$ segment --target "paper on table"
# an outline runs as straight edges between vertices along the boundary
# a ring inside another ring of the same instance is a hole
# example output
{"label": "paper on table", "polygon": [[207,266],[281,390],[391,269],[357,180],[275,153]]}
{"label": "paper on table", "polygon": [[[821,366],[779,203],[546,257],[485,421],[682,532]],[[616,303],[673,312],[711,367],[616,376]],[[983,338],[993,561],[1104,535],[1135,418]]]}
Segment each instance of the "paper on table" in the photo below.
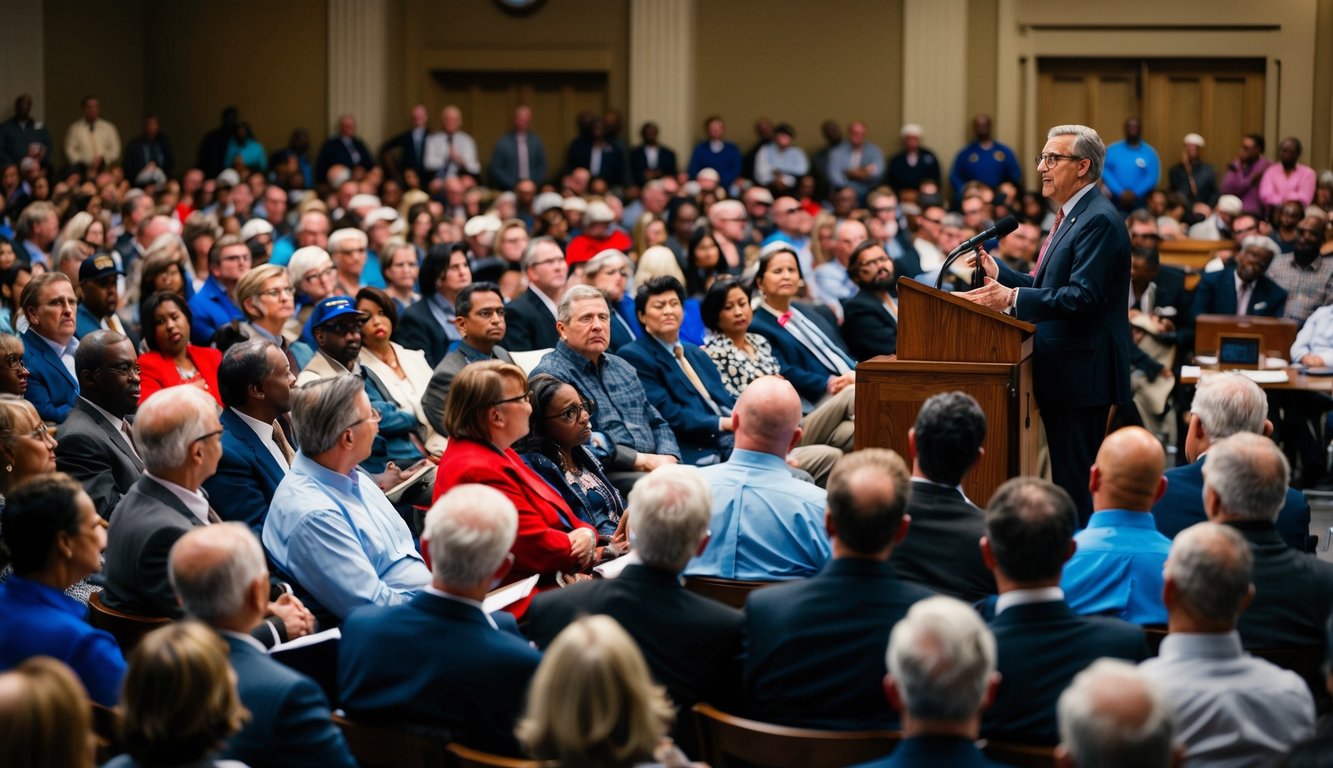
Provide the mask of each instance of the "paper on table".
{"label": "paper on table", "polygon": [[495,590],[489,593],[483,602],[483,612],[491,613],[502,609],[528,596],[532,592],[540,577],[539,573]]}
{"label": "paper on table", "polygon": [[1285,383],[1289,381],[1288,372],[1284,369],[1280,370],[1271,370],[1261,371],[1243,370],[1238,372],[1257,383],[1260,384],[1272,384]]}
{"label": "paper on table", "polygon": [[277,645],[270,649],[270,653],[293,650],[333,640],[339,640],[341,636],[340,629],[335,627],[324,631],[305,636]]}
{"label": "paper on table", "polygon": [[616,578],[627,566],[641,562],[636,553],[632,552],[610,561],[601,564],[593,568],[593,571],[605,579],[609,579]]}

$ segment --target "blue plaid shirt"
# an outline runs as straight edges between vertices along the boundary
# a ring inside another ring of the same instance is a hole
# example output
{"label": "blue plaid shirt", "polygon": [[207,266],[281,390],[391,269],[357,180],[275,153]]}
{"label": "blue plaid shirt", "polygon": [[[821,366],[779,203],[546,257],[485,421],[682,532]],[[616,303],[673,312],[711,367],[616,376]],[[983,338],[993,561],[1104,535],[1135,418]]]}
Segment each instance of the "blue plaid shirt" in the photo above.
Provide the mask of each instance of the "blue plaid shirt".
{"label": "blue plaid shirt", "polygon": [[630,448],[637,452],[681,456],[678,444],[668,424],[649,401],[634,368],[622,358],[605,352],[596,364],[574,351],[564,341],[560,341],[551,353],[547,354],[532,371],[533,376],[544,373],[571,384],[585,397],[595,402],[597,411],[592,415],[592,430],[603,433],[618,445]]}

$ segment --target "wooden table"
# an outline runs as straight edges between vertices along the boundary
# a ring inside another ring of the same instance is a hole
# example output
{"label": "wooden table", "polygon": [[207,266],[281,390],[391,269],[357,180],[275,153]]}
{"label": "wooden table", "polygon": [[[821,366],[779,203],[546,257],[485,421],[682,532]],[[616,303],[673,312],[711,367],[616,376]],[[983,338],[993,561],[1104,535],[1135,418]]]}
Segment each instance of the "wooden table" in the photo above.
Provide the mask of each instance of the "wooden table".
{"label": "wooden table", "polygon": [[[1288,376],[1288,381],[1279,383],[1258,383],[1263,390],[1286,390],[1314,392],[1333,396],[1333,376],[1307,376],[1298,366],[1291,366],[1286,369]],[[1201,377],[1181,375],[1180,380],[1182,384],[1197,384]],[[1208,374],[1220,372],[1216,367],[1205,367],[1200,371],[1205,378]]]}

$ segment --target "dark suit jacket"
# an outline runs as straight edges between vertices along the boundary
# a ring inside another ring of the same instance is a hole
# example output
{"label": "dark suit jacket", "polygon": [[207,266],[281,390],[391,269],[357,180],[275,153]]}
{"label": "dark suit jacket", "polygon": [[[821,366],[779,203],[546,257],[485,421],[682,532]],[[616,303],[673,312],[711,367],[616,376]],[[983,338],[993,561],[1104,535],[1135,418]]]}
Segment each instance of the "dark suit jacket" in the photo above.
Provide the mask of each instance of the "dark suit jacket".
{"label": "dark suit jacket", "polygon": [[237,677],[237,689],[242,703],[251,715],[241,729],[228,740],[220,756],[243,762],[255,768],[301,765],[317,765],[323,768],[345,767],[354,768],[357,764],[351,755],[340,729],[332,722],[329,704],[324,694],[314,680],[270,658],[243,640],[230,635],[222,635],[230,650],[230,660]]}
{"label": "dark suit jacket", "polygon": [[1147,649],[1142,629],[1116,618],[1076,616],[1063,600],[1012,606],[989,621],[997,644],[997,670],[1003,675],[995,702],[983,715],[982,734],[986,738],[1042,744],[1058,743],[1055,707],[1059,696],[1077,674],[1098,658],[1106,656],[1137,662],[1147,657]]}
{"label": "dark suit jacket", "polygon": [[125,177],[133,184],[148,162],[156,162],[160,170],[168,177],[172,177],[174,170],[174,154],[171,142],[165,134],[159,133],[156,137],[151,139],[142,134],[130,140],[124,148],[122,164],[125,171]]}
{"label": "dark suit jacket", "polygon": [[877,760],[860,764],[854,768],[923,768],[929,766],[956,768],[1006,768],[1007,764],[992,761],[984,755],[974,742],[963,738],[929,735],[905,738],[888,756]]}
{"label": "dark suit jacket", "polygon": [[630,565],[616,578],[582,582],[569,588],[541,593],[533,602],[527,615],[526,633],[544,650],[561,631],[581,615],[606,614],[617,620],[637,642],[656,680],[665,686],[675,708],[686,713],[699,700],[726,707],[736,690],[739,673],[737,662],[743,613],[685,590],[676,574],[643,565]]}
{"label": "dark suit jacket", "polygon": [[[428,421],[438,434],[445,435],[449,434],[443,420],[444,408],[453,379],[468,363],[487,358],[462,341],[455,349],[444,356],[435,367],[430,381],[422,397],[422,407]],[[512,362],[512,358],[504,348],[497,346],[493,349],[492,358],[506,362]]]}
{"label": "dark suit jacket", "polygon": [[[631,181],[635,186],[641,186],[647,181],[646,174],[649,169],[644,144],[631,148],[629,160]],[[675,176],[678,172],[677,158],[674,151],[662,145],[658,145],[658,156],[656,170],[660,170],[663,176]]]}
{"label": "dark suit jacket", "polygon": [[556,318],[530,287],[506,306],[506,323],[507,331],[501,345],[506,349],[513,351],[528,351],[555,347],[559,340],[559,335],[555,326]]}
{"label": "dark suit jacket", "polygon": [[907,537],[893,549],[890,562],[898,576],[905,580],[921,584],[939,593],[973,603],[997,592],[994,577],[981,559],[979,540],[985,535],[984,512],[966,500],[957,490],[914,480],[906,513],[912,517]]}
{"label": "dark suit jacket", "polygon": [[1034,391],[1042,409],[1077,408],[1124,403],[1130,400],[1129,375],[1130,332],[1127,315],[1130,262],[1130,247],[1123,219],[1114,206],[1095,187],[1080,198],[1050,243],[1035,277],[1014,271],[999,260],[999,282],[1008,287],[1021,287],[1014,313],[1018,319],[1036,323],[1034,350]]}
{"label": "dark suit jacket", "polygon": [[423,130],[422,137],[422,153],[418,153],[417,148],[413,140],[412,130],[410,129],[392,137],[381,146],[380,153],[381,157],[389,153],[397,152],[396,161],[396,170],[400,173],[409,168],[416,170],[420,178],[425,182],[425,169],[423,164],[425,144],[431,133],[429,129]]}
{"label": "dark suit jacket", "polygon": [[406,348],[421,350],[432,367],[437,365],[449,353],[450,341],[445,331],[431,311],[427,300],[423,298],[408,307],[402,314],[391,339]]}
{"label": "dark suit jacket", "polygon": [[743,692],[746,712],[761,720],[796,726],[841,729],[895,729],[898,725],[898,716],[885,699],[881,682],[886,674],[885,653],[889,632],[914,602],[934,594],[923,587],[898,580],[888,563],[854,558],[836,558],[813,578],[752,591],[747,602],[743,630]]}
{"label": "dark suit jacket", "polygon": [[719,429],[720,416],[735,406],[735,400],[726,389],[712,359],[700,348],[687,342],[681,342],[686,357],[721,413],[712,409],[685,374],[675,357],[655,338],[646,333],[618,353],[635,368],[649,400],[667,422],[675,433],[684,463],[694,464],[712,454],[724,461],[729,454],[732,444],[731,435]]}
{"label": "dark suit jacket", "polygon": [[335,135],[328,138],[321,147],[317,158],[315,172],[315,181],[320,182],[326,181],[328,169],[334,165],[344,165],[348,167],[358,166],[368,169],[375,167],[376,161],[369,149],[359,137],[352,137],[352,143],[359,156],[358,161],[354,163],[351,154],[341,139],[341,135]]}
{"label": "dark suit jacket", "polygon": [[[627,179],[626,159],[609,141],[603,151],[599,171],[593,178],[603,178],[610,187],[625,186]],[[583,168],[591,170],[592,140],[580,137],[572,141],[567,152],[565,174],[576,168]]]}
{"label": "dark suit jacket", "polygon": [[[99,318],[95,317],[85,304],[80,303],[76,315],[76,331],[75,336],[81,340],[88,334],[103,329]],[[131,342],[137,354],[140,340],[138,335],[124,323],[121,324],[126,329],[124,334]],[[130,250],[133,251],[132,244]]]}
{"label": "dark suit jacket", "polygon": [[189,307],[192,314],[190,338],[190,343],[202,347],[211,347],[213,336],[218,328],[234,320],[245,320],[244,314],[234,303],[220,283],[211,275],[206,279],[202,288],[189,300]]}
{"label": "dark suit jacket", "polygon": [[43,420],[58,423],[64,422],[76,402],[79,392],[79,384],[45,340],[31,328],[22,334],[25,349],[24,362],[30,374],[25,397],[36,409]]}
{"label": "dark suit jacket", "polygon": [[1249,607],[1241,614],[1238,627],[1244,647],[1252,649],[1303,647],[1324,647],[1326,623],[1333,607],[1333,564],[1318,560],[1314,555],[1302,553],[1289,548],[1271,524],[1260,522],[1232,522],[1232,526],[1238,530],[1250,545],[1254,560],[1253,581],[1255,596]]}
{"label": "dark suit jacket", "polygon": [[[1221,271],[1205,274],[1196,288],[1192,305],[1192,314],[1194,318],[1204,314],[1234,315],[1238,312],[1234,265]],[[1257,280],[1250,297],[1247,314],[1255,316],[1282,317],[1288,293],[1264,274]]]}
{"label": "dark suit jacket", "polygon": [[841,329],[842,338],[856,360],[861,362],[878,355],[891,355],[896,353],[897,333],[897,322],[873,291],[860,290],[852,297],[842,301],[844,320]]}
{"label": "dark suit jacket", "polygon": [[79,481],[92,499],[100,516],[109,517],[119,500],[141,476],[143,469],[142,461],[134,454],[118,425],[112,425],[88,403],[80,398],[60,428],[56,455],[57,469],[69,474]]}
{"label": "dark suit jacket", "polygon": [[146,616],[166,616],[178,619],[183,613],[168,579],[168,555],[173,544],[191,528],[203,525],[170,490],[148,476],[142,476],[122,498],[111,517],[103,572],[105,577],[104,601],[109,608]]}
{"label": "dark suit jacket", "polygon": [[[1168,484],[1165,494],[1153,505],[1152,512],[1158,530],[1167,537],[1172,539],[1183,530],[1195,524],[1207,521],[1202,499],[1203,483],[1202,469],[1205,458],[1201,456],[1193,463],[1167,469],[1165,474]],[[1276,521],[1277,530],[1287,545],[1299,552],[1305,552],[1311,516],[1310,506],[1303,493],[1296,489],[1288,488],[1285,501]]]}
{"label": "dark suit jacket", "polygon": [[223,520],[243,522],[260,536],[269,505],[278,486],[286,474],[287,468],[279,465],[254,430],[229,406],[219,416],[224,431],[221,437],[223,452],[215,474],[202,483],[215,510]]}
{"label": "dark suit jacket", "polygon": [[[494,148],[489,165],[489,171],[493,184],[501,190],[511,190],[519,179],[518,155],[515,134],[511,132],[500,137]],[[529,131],[527,135],[528,160],[530,178],[539,186],[546,180],[548,166],[544,145],[539,136]]]}
{"label": "dark suit jacket", "polygon": [[[781,375],[789,380],[807,403],[815,403],[825,395],[829,377],[837,373],[823,365],[789,332],[779,324],[777,318],[766,309],[761,308],[754,312],[750,330],[762,336],[769,341],[775,356],[781,367]],[[792,304],[827,336],[832,343],[851,357],[844,347],[842,337],[837,328],[820,313],[806,305]]]}
{"label": "dark suit jacket", "polygon": [[353,611],[343,624],[339,652],[338,679],[341,702],[351,717],[373,721],[420,724],[448,728],[456,740],[475,748],[511,755],[521,755],[512,730],[523,708],[527,687],[541,657],[519,633],[513,617],[501,611],[491,615],[500,629],[494,629],[476,607],[423,591],[406,604],[388,607],[368,606]]}

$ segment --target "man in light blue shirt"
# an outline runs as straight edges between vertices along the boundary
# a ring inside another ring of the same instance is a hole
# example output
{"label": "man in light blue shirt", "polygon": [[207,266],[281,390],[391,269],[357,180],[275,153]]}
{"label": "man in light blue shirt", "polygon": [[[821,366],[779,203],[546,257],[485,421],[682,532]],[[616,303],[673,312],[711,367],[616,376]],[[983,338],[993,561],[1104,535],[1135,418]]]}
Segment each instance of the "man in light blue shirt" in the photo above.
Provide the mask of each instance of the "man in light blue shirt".
{"label": "man in light blue shirt", "polygon": [[1166,611],[1162,598],[1162,571],[1172,542],[1158,531],[1151,511],[1154,503],[1166,492],[1166,482],[1163,478],[1165,456],[1161,445],[1151,433],[1139,427],[1127,427],[1105,438],[1090,475],[1094,511],[1086,528],[1073,538],[1078,548],[1065,567],[1061,583],[1069,607],[1079,614],[1113,616],[1138,625],[1165,625]]}
{"label": "man in light blue shirt", "polygon": [[1137,118],[1128,118],[1124,123],[1125,139],[1107,146],[1102,179],[1112,200],[1123,210],[1128,211],[1143,207],[1147,194],[1157,186],[1160,176],[1160,161],[1155,149],[1142,140],[1140,123]]}
{"label": "man in light blue shirt", "polygon": [[700,469],[713,494],[713,510],[708,547],[686,567],[686,575],[762,581],[798,579],[816,575],[830,558],[831,550],[824,522],[827,495],[823,489],[793,477],[786,462],[787,453],[800,442],[801,399],[791,384],[778,376],[758,378],[742,394],[733,413],[735,448],[728,462]]}
{"label": "man in light blue shirt", "polygon": [[314,381],[292,392],[292,415],[301,451],[293,458],[291,470],[276,489],[264,526],[263,543],[275,568],[297,588],[298,593],[326,627],[341,620],[353,609],[365,605],[393,605],[406,602],[430,583],[431,575],[414,544],[410,530],[371,477],[357,468],[370,454],[378,429],[379,414],[371,405],[359,377],[344,375]]}

